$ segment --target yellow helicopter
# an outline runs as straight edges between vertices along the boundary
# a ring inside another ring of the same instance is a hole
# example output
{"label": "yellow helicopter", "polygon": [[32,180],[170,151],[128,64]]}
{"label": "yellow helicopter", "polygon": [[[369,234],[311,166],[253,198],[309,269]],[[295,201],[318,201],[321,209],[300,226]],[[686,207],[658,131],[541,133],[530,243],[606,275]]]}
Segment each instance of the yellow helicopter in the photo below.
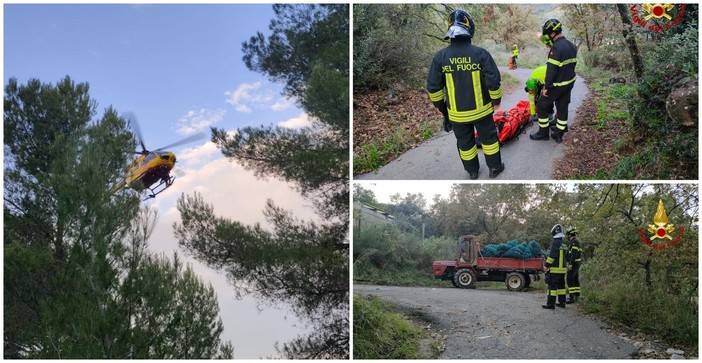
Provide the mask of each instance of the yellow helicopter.
{"label": "yellow helicopter", "polygon": [[126,186],[139,191],[147,189],[151,192],[144,200],[154,198],[171,186],[176,177],[169,174],[176,162],[176,157],[173,152],[165,150],[166,149],[196,141],[205,137],[203,133],[196,134],[176,142],[152,151],[146,149],[140,129],[135,117],[131,114],[125,115],[137,138],[142,150],[135,152],[140,155],[130,164],[127,174],[119,183],[113,187],[112,192],[113,193]]}

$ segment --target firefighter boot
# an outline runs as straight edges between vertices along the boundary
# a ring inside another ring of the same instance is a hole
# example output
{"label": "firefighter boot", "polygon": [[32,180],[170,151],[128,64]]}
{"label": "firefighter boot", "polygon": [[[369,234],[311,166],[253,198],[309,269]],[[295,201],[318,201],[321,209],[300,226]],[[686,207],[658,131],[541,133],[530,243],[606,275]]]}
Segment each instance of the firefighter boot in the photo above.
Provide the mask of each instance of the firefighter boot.
{"label": "firefighter boot", "polygon": [[547,303],[544,305],[542,305],[542,308],[547,309],[555,309],[556,296],[549,296],[551,295],[547,296]]}
{"label": "firefighter boot", "polygon": [[566,300],[566,304],[572,304],[576,302],[578,297],[578,296],[573,294],[568,298],[570,299]]}
{"label": "firefighter boot", "polygon": [[531,140],[548,140],[549,138],[549,127],[540,127],[538,131],[535,133],[530,134],[529,136]]}
{"label": "firefighter boot", "polygon": [[557,143],[561,143],[564,132],[564,131],[561,130],[557,128],[554,128],[551,132],[551,138],[553,138],[556,142]]}
{"label": "firefighter boot", "polygon": [[479,172],[477,171],[474,172],[468,171],[470,179],[473,180],[474,180],[478,179],[479,175]]}
{"label": "firefighter boot", "polygon": [[475,148],[476,152],[475,156],[468,160],[463,159],[463,151],[458,148],[459,154],[461,156],[461,160],[465,170],[467,171],[469,175],[472,180],[478,179],[480,166],[477,156],[477,148]]}
{"label": "firefighter boot", "polygon": [[558,303],[555,305],[562,308],[564,308],[566,307],[566,295],[564,294],[562,295],[558,295]]}
{"label": "firefighter boot", "polygon": [[505,166],[504,163],[501,163],[499,167],[489,169],[489,176],[490,178],[494,178],[498,176],[501,172],[505,170]]}

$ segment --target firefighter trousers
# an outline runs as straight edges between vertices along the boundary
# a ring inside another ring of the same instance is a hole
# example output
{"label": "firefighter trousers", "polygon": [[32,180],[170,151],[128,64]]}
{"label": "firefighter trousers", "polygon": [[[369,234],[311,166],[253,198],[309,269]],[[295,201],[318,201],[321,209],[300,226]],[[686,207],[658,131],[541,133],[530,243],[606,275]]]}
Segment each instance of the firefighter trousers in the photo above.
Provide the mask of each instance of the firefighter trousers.
{"label": "firefighter trousers", "polygon": [[499,145],[497,129],[492,114],[472,122],[451,122],[453,131],[456,138],[458,151],[465,170],[470,173],[474,173],[478,172],[479,166],[477,147],[475,140],[475,132],[477,132],[482,141],[482,146],[488,168],[492,169],[500,167],[502,162]]}
{"label": "firefighter trousers", "polygon": [[[548,116],[553,113],[554,103],[555,102],[557,117],[557,128],[564,130],[567,125],[568,117],[568,106],[571,100],[571,93],[574,83],[572,83],[565,86],[554,87],[548,91],[548,96],[541,95],[536,102],[537,102],[537,116],[541,127],[548,127]],[[542,122],[542,120],[547,122]]]}
{"label": "firefighter trousers", "polygon": [[562,274],[546,273],[545,281],[548,285],[547,296],[547,305],[552,306],[556,305],[556,298],[559,304],[566,304],[566,274]]}
{"label": "firefighter trousers", "polygon": [[572,271],[568,271],[566,278],[568,287],[567,290],[571,297],[575,296],[579,296],[581,291],[580,289],[579,274],[580,265],[581,264],[577,263],[573,265]]}

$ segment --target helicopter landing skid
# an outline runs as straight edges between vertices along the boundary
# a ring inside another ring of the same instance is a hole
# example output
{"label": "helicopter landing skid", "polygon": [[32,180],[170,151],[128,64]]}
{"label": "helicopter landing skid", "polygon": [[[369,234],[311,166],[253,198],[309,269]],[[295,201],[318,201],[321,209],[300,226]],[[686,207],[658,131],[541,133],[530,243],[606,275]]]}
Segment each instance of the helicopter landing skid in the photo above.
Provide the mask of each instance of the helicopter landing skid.
{"label": "helicopter landing skid", "polygon": [[175,176],[169,176],[169,177],[161,179],[160,183],[154,187],[150,187],[146,188],[151,192],[145,199],[141,200],[144,201],[154,198],[159,194],[166,190],[166,189],[170,187],[175,179]]}

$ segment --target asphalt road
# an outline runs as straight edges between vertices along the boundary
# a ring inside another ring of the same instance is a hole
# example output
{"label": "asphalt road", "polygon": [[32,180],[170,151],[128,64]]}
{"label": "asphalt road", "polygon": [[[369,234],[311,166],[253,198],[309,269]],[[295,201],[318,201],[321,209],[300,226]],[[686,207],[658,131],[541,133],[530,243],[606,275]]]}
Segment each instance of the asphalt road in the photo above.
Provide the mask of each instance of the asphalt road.
{"label": "asphalt road", "polygon": [[354,294],[372,295],[396,304],[406,314],[422,319],[432,325],[432,329],[446,335],[445,350],[438,358],[449,359],[628,359],[638,350],[630,343],[606,331],[606,324],[592,317],[581,315],[572,305],[554,310],[546,310],[540,306],[546,302],[544,293],[472,289],[399,287],[364,285],[354,285]]}
{"label": "asphalt road", "polygon": [[[434,137],[415,148],[406,152],[398,158],[375,172],[354,176],[354,180],[469,180],[468,173],[464,170],[457,152],[455,135],[441,131],[439,135]],[[526,133],[511,140],[501,147],[502,158],[507,169],[496,178],[489,179],[487,166],[481,149],[478,150],[481,167],[478,180],[550,180],[555,167],[554,160],[562,157],[564,146],[553,141],[534,141],[529,139],[528,134],[538,131],[538,125],[534,124],[526,129]],[[528,99],[523,87],[533,69],[519,68],[512,71],[500,66],[501,73],[507,72],[520,80],[520,86],[510,93],[503,95],[501,110],[507,111],[523,99]],[[580,106],[588,91],[586,84],[582,78],[578,76],[571,95],[571,102],[569,106],[569,129],[578,123],[575,110]]]}

